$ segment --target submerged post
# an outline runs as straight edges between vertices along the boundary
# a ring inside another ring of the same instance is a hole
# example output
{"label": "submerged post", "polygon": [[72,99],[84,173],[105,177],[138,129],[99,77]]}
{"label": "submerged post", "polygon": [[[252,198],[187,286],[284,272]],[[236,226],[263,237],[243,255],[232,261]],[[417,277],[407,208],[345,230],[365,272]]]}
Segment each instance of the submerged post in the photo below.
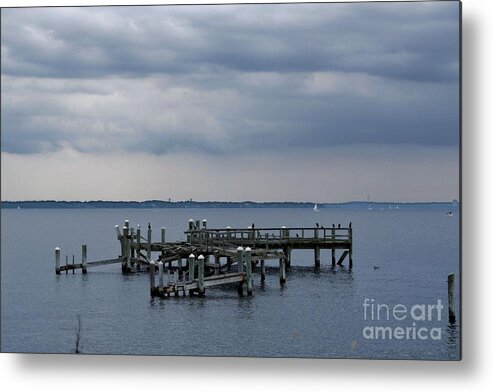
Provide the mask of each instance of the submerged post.
{"label": "submerged post", "polygon": [[87,274],[87,245],[82,245],[82,274]]}
{"label": "submerged post", "polygon": [[245,250],[244,254],[246,266],[246,271],[247,289],[247,293],[250,297],[253,293],[253,284],[252,269],[251,250],[248,246]]}
{"label": "submerged post", "polygon": [[205,258],[202,254],[198,256],[198,288],[199,294],[200,296],[204,296],[205,292],[204,281],[204,262]]}
{"label": "submerged post", "polygon": [[263,259],[260,261],[261,267],[261,282],[264,282],[265,280],[265,262]]}
{"label": "submerged post", "polygon": [[452,273],[448,275],[448,302],[449,318],[449,322],[454,324],[456,320],[454,306],[454,282],[455,278],[453,273]]}
{"label": "submerged post", "polygon": [[151,260],[149,264],[150,278],[150,290],[151,296],[154,296],[155,292],[155,261]]}
{"label": "submerged post", "polygon": [[61,274],[60,273],[60,249],[61,248],[57,247],[55,249],[55,270],[57,275]]}

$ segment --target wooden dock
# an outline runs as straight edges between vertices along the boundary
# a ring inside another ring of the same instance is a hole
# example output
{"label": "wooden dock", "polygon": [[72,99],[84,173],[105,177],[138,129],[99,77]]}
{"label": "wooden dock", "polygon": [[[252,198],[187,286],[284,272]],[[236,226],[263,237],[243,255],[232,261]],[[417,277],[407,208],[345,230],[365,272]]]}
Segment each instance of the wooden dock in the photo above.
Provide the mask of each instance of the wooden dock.
{"label": "wooden dock", "polygon": [[207,287],[235,284],[241,296],[245,286],[248,295],[253,295],[253,277],[258,269],[262,283],[265,279],[265,263],[274,259],[278,268],[280,285],[285,284],[287,272],[291,266],[291,253],[293,249],[313,250],[314,254],[314,267],[317,272],[320,268],[320,253],[322,249],[331,249],[331,268],[341,265],[347,258],[349,270],[353,268],[352,249],[352,224],[345,228],[340,225],[307,227],[256,228],[258,227],[214,229],[208,228],[206,220],[198,221],[190,219],[185,233],[186,241],[166,242],[166,229],[162,227],[160,233],[160,241],[152,242],[152,226],[147,227],[147,237],[142,237],[142,227],[132,228],[126,219],[121,231],[119,225],[115,226],[116,235],[121,247],[121,252],[118,258],[87,262],[87,245],[82,245],[82,261],[76,264],[74,255],[70,264],[66,255],[65,267],[60,265],[60,248],[55,249],[55,266],[56,274],[80,269],[86,274],[88,268],[110,264],[120,263],[123,274],[145,270],[149,271],[151,296],[167,297],[171,295],[204,295]]}

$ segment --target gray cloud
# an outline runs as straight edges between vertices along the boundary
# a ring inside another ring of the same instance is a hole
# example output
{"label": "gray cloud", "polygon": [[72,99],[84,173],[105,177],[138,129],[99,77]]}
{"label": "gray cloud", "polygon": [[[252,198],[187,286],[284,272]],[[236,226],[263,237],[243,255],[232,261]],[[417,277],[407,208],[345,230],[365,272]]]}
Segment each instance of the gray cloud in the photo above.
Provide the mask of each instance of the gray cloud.
{"label": "gray cloud", "polygon": [[459,138],[458,107],[458,2],[438,2],[434,3],[248,5],[218,6],[11,9],[2,11],[2,151],[27,154],[71,148],[83,152],[133,151],[159,155],[180,152],[232,155],[246,153],[251,149],[270,151],[354,144],[414,144],[457,147]]}

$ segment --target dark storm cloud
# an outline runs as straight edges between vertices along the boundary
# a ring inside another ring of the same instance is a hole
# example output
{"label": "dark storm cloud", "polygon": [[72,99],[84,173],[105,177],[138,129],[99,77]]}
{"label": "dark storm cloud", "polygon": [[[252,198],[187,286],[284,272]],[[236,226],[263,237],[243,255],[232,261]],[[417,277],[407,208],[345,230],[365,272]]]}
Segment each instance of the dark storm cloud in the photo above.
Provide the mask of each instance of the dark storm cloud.
{"label": "dark storm cloud", "polygon": [[9,152],[26,153],[57,150],[70,147],[83,152],[129,150],[160,154],[179,151],[231,154],[250,148],[271,150],[355,144],[412,144],[457,146],[458,141],[458,5],[455,1],[431,3],[247,5],[238,6],[65,8],[49,9],[11,9],[2,11],[2,149]]}

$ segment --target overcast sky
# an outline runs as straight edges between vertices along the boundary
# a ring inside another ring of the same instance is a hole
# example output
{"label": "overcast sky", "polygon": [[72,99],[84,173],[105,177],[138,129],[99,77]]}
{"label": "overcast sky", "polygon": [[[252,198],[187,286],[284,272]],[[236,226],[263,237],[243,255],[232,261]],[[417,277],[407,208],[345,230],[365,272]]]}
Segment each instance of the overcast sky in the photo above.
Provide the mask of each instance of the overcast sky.
{"label": "overcast sky", "polygon": [[416,3],[310,4],[2,9],[1,199],[5,200],[52,199],[90,200],[99,199],[135,200],[158,199],[231,200],[282,200],[332,202],[373,199],[391,201],[427,201],[459,198],[459,6],[456,1]]}

